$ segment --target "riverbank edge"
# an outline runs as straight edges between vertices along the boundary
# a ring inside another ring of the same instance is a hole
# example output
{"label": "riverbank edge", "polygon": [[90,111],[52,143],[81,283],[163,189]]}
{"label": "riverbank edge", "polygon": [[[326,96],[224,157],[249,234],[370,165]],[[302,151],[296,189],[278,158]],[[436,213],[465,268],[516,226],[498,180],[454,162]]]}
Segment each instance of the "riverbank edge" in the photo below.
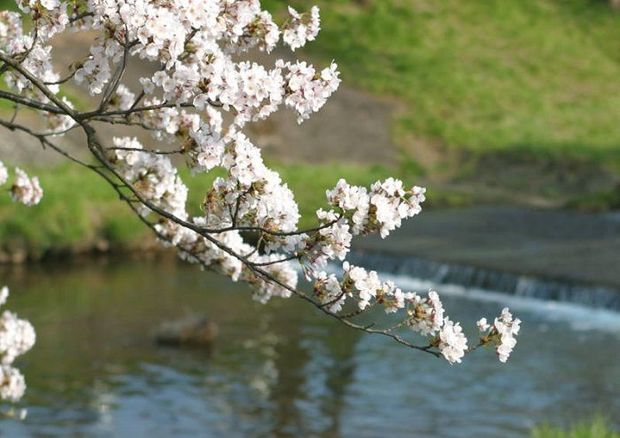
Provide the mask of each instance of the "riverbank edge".
{"label": "riverbank edge", "polygon": [[159,254],[174,253],[173,248],[168,248],[157,242],[155,238],[147,239],[141,243],[121,244],[112,244],[105,239],[101,239],[95,242],[65,246],[59,246],[50,248],[44,251],[21,248],[12,251],[0,250],[0,266],[7,265],[25,265],[29,264],[55,262],[78,257],[115,256],[129,256],[142,255],[146,258]]}
{"label": "riverbank edge", "polygon": [[[390,251],[367,250],[352,250],[349,261],[388,275],[407,276],[441,285],[455,285],[475,290],[486,290],[507,295],[558,302],[565,302],[600,309],[620,311],[620,288],[612,285],[580,281],[556,276],[535,274],[498,269],[480,264],[447,262],[423,256],[412,255],[404,256]],[[51,264],[62,262],[80,262],[102,258],[126,258],[136,260],[178,260],[174,249],[160,244],[154,238],[139,245],[111,245],[103,240],[91,246],[81,245],[69,248],[56,249],[43,254],[29,254],[22,252],[11,254],[0,252],[0,269],[15,266],[30,266],[38,263]]]}

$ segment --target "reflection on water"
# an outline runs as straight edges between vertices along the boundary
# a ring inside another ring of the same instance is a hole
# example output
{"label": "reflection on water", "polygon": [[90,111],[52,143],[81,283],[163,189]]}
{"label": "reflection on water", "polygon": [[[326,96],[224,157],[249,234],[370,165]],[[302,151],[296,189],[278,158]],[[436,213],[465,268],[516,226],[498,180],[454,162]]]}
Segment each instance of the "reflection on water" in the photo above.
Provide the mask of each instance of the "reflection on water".
{"label": "reflection on water", "polygon": [[[30,411],[26,421],[0,420],[0,436],[79,436],[332,437],[436,437],[526,437],[531,426],[541,420],[564,424],[604,412],[620,427],[620,334],[616,329],[576,331],[569,322],[545,318],[541,312],[519,311],[524,324],[517,351],[509,365],[499,365],[488,350],[471,356],[461,367],[405,349],[380,337],[363,336],[324,318],[297,300],[275,301],[265,307],[251,302],[243,286],[172,261],[134,262],[125,261],[97,262],[68,267],[49,265],[2,271],[1,280],[12,288],[12,306],[36,325],[39,337],[36,348],[20,362],[30,386],[24,403]],[[162,321],[192,312],[205,312],[220,325],[220,335],[212,352],[157,347],[152,340],[152,330]],[[451,313],[465,322],[496,314],[502,305],[451,296],[444,301]]]}

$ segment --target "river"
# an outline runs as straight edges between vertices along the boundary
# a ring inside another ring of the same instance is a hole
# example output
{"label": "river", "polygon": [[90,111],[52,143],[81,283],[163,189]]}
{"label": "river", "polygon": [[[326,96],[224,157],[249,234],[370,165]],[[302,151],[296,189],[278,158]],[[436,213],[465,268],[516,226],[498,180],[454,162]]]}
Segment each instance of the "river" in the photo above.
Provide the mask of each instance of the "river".
{"label": "river", "polygon": [[[492,351],[478,351],[459,366],[402,347],[382,337],[362,335],[323,317],[298,299],[276,300],[265,306],[250,301],[246,287],[166,258],[158,261],[102,259],[79,263],[47,264],[1,268],[1,279],[11,287],[10,307],[35,325],[38,333],[38,345],[19,362],[30,388],[21,404],[29,410],[26,420],[0,419],[0,436],[248,437],[526,437],[533,425],[543,422],[564,425],[602,413],[620,428],[620,313],[565,303],[558,303],[439,284],[447,312],[468,325],[466,331],[474,337],[473,322],[481,316],[493,317],[508,302],[524,322],[517,349],[508,364],[499,364]],[[161,322],[197,312],[209,315],[220,327],[219,337],[211,350],[163,348],[153,343],[153,331]],[[394,279],[423,292],[430,284],[402,275]]]}

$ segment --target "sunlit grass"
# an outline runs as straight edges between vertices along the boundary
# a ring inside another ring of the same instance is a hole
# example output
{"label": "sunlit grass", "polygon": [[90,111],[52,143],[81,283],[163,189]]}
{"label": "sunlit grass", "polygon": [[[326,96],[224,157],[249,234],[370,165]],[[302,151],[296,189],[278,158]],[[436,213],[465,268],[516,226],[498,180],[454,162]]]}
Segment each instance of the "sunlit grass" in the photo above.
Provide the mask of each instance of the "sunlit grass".
{"label": "sunlit grass", "polygon": [[5,10],[17,10],[17,8],[15,0],[0,0],[0,9]]}
{"label": "sunlit grass", "polygon": [[[542,152],[586,156],[605,161],[607,152],[620,149],[620,42],[620,14],[613,12],[604,1],[576,0],[478,0],[465,2],[458,0],[315,0],[322,8],[322,34],[307,49],[326,62],[334,58],[340,65],[345,83],[353,83],[377,93],[395,96],[407,103],[407,110],[399,122],[399,131],[419,139],[430,140],[450,148],[466,149],[474,152],[523,148]],[[273,11],[281,11],[285,1],[269,0],[265,2]],[[292,1],[300,9],[307,9],[310,1]],[[616,152],[612,159],[620,161]]]}
{"label": "sunlit grass", "polygon": [[620,438],[620,432],[614,431],[608,421],[607,421],[602,417],[598,417],[591,421],[580,423],[568,429],[564,429],[546,425],[540,426],[534,429],[532,433],[532,438]]}

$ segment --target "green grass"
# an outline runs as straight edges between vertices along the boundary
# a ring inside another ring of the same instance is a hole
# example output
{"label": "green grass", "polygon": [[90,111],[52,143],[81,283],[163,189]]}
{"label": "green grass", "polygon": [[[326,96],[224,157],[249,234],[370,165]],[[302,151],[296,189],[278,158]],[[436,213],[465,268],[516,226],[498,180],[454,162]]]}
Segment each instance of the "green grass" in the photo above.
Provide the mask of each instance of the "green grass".
{"label": "green grass", "polygon": [[596,192],[591,194],[586,194],[578,195],[568,200],[566,207],[571,209],[592,212],[598,212],[607,211],[611,209],[617,210],[620,209],[620,186],[614,189]]}
{"label": "green grass", "polygon": [[532,438],[620,438],[620,433],[614,431],[608,422],[603,417],[599,417],[591,421],[580,423],[567,430],[562,429],[547,425],[540,426],[534,429],[532,433]]}
{"label": "green grass", "polygon": [[0,9],[11,10],[17,10],[17,8],[16,4],[14,0],[0,0]]}
{"label": "green grass", "polygon": [[7,194],[0,195],[0,240],[4,248],[9,250],[22,249],[35,253],[78,245],[89,245],[100,239],[107,239],[114,243],[131,243],[144,236],[141,224],[129,214],[128,209],[115,199],[112,190],[94,175],[73,166],[67,165],[59,168],[33,171],[40,178],[45,194],[41,203],[35,207],[28,207],[12,202]]}
{"label": "green grass", "polygon": [[[614,13],[603,0],[444,0],[314,0],[322,9],[322,32],[317,40],[308,46],[309,52],[326,61],[335,59],[340,65],[345,83],[354,84],[381,95],[391,95],[403,100],[408,107],[398,124],[397,131],[447,147],[476,152],[502,150],[525,147],[555,154],[585,156],[605,161],[610,153],[620,163],[620,13]],[[280,14],[284,0],[266,0],[265,4]],[[291,2],[301,9],[308,9],[310,2],[301,0]]]}
{"label": "green grass", "polygon": [[[150,231],[134,216],[126,205],[116,198],[112,189],[97,175],[73,165],[68,164],[54,169],[28,169],[31,174],[39,177],[45,193],[41,203],[33,208],[12,202],[6,192],[0,195],[0,247],[11,252],[24,249],[33,256],[42,255],[50,251],[93,246],[97,241],[104,240],[116,247],[134,247],[152,236]],[[312,165],[276,165],[275,168],[293,191],[300,206],[302,217],[299,226],[305,228],[316,224],[314,211],[325,206],[325,191],[335,185],[339,177],[345,177],[350,183],[368,186],[374,181],[399,173],[381,166],[340,165],[336,164]],[[191,191],[188,206],[191,213],[197,215],[200,211],[199,206],[216,173],[208,175],[191,176],[188,171],[182,171],[182,178]],[[435,205],[442,204],[458,205],[468,202],[468,198],[450,193],[430,193]],[[414,178],[401,173],[401,177],[410,185],[416,182]]]}

